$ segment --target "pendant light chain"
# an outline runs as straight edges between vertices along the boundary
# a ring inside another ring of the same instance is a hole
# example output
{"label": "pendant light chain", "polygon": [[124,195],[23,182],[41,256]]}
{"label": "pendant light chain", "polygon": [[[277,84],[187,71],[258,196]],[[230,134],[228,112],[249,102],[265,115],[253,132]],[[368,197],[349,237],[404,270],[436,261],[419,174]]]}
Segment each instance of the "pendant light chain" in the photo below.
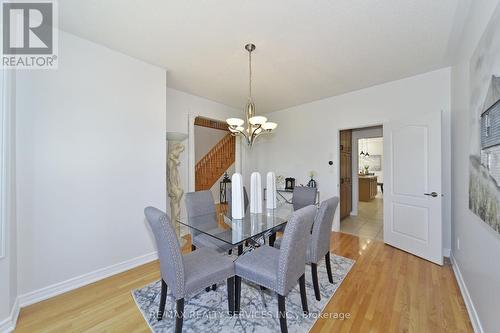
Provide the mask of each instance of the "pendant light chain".
{"label": "pendant light chain", "polygon": [[252,57],[252,51],[249,51],[249,101],[252,101]]}
{"label": "pendant light chain", "polygon": [[248,66],[249,72],[248,101],[245,109],[247,124],[244,128],[245,120],[238,118],[229,118],[225,121],[228,123],[228,128],[232,135],[242,136],[250,147],[252,146],[257,137],[263,134],[272,133],[278,125],[274,122],[268,122],[266,117],[262,116],[256,116],[255,106],[252,100],[252,86],[253,82],[252,59],[252,53],[256,48],[254,44],[249,43],[245,45],[245,49],[250,53],[248,58],[249,62]]}

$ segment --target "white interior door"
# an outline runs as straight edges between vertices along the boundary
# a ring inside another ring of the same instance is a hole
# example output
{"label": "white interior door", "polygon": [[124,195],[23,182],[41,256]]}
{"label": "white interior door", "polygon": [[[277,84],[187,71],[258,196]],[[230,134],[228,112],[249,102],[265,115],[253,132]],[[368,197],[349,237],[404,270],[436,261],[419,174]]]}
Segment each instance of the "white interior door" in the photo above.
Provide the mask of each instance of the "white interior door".
{"label": "white interior door", "polygon": [[441,265],[443,264],[442,243],[442,231],[441,158],[441,113],[419,115],[411,119],[404,119],[384,124],[384,189],[384,239],[385,243]]}

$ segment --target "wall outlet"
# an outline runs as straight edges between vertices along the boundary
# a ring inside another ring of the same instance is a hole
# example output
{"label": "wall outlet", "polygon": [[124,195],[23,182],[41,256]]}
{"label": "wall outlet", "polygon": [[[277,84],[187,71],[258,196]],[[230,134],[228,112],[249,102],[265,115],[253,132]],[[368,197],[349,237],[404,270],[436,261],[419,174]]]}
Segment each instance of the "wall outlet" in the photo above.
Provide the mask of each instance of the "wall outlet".
{"label": "wall outlet", "polygon": [[460,238],[457,238],[456,244],[457,246],[457,250],[460,250]]}

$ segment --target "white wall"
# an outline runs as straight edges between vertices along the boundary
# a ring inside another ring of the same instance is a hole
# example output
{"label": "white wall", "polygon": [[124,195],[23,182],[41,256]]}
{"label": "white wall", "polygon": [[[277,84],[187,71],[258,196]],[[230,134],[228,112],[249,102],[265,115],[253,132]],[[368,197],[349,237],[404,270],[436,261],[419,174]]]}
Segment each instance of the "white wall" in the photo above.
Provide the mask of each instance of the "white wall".
{"label": "white wall", "polygon": [[15,71],[0,71],[0,112],[0,124],[1,128],[0,147],[0,228],[2,228],[0,238],[0,332],[9,330],[14,327],[18,312],[17,299],[17,235],[15,177],[16,179],[15,160],[16,149],[15,132],[15,88],[16,84]]}
{"label": "white wall", "polygon": [[[255,169],[265,172],[271,169],[280,175],[296,177],[298,183],[306,183],[308,171],[315,170],[318,174],[317,178],[322,200],[338,194],[339,164],[338,142],[340,129],[348,129],[372,126],[408,115],[436,112],[450,112],[450,69],[442,69],[428,73],[317,101],[268,114],[269,119],[278,123],[276,133],[270,136],[260,138],[250,153],[248,169]],[[450,221],[445,221],[444,225],[446,237],[444,246],[449,248],[450,228]],[[335,220],[335,227],[339,226],[338,211]],[[449,200],[449,193],[445,193],[444,201]],[[328,165],[329,159],[334,161],[333,167]]]}
{"label": "white wall", "polygon": [[[358,215],[359,189],[358,169],[359,161],[359,153],[358,140],[364,138],[375,138],[383,136],[383,128],[380,126],[376,127],[357,129],[352,131],[352,208],[351,215]],[[371,154],[376,154],[372,146],[369,152]],[[383,155],[383,145],[381,151],[377,151],[381,155]]]}
{"label": "white wall", "polygon": [[[176,131],[186,133],[188,133],[188,116],[191,115],[195,117],[200,116],[217,120],[225,121],[228,117],[242,116],[242,110],[227,106],[223,104],[173,89],[167,87],[167,108],[168,112],[167,123],[167,131]],[[242,101],[243,106],[246,101]]]}
{"label": "white wall", "polygon": [[29,293],[103,268],[154,253],[155,248],[144,219],[143,208],[151,204],[165,210],[166,202],[166,140],[166,71],[162,69],[61,31],[59,35],[60,62],[57,70],[20,72],[17,79],[17,170],[19,254],[19,291],[29,299]]}
{"label": "white wall", "polygon": [[[500,236],[468,209],[469,153],[471,112],[470,111],[470,88],[469,84],[470,60],[480,38],[495,8],[499,4],[499,0],[485,0],[483,1],[474,1],[470,9],[468,22],[462,34],[461,42],[452,71],[451,85],[452,89],[452,140],[453,144],[452,157],[452,220],[453,242],[452,253],[470,296],[471,303],[474,307],[484,332],[496,332],[500,326],[500,318],[498,314],[500,307],[500,261],[498,257],[500,250]],[[472,321],[479,327],[475,319],[474,311],[472,311]],[[460,248],[457,247],[460,240]]]}
{"label": "white wall", "polygon": [[[220,119],[242,114],[239,110],[166,87],[166,71],[120,53],[61,31],[59,37],[60,63],[57,71],[26,71],[19,75],[17,85],[18,120],[17,125],[17,169],[19,257],[19,290],[22,304],[30,303],[114,269],[152,259],[155,254],[155,247],[143,214],[144,206],[153,205],[168,212],[166,189],[166,146],[165,133],[170,131],[187,133],[189,115],[197,115]],[[187,152],[180,169],[184,185],[187,190]]]}

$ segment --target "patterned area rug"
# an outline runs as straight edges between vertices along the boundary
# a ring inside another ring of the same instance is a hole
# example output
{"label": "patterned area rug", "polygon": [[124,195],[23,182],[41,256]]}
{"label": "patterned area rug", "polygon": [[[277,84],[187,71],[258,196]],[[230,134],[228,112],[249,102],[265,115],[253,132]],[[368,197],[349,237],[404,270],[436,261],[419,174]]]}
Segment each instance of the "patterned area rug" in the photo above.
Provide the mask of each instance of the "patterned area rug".
{"label": "patterned area rug", "polygon": [[[183,332],[280,332],[279,320],[277,316],[278,308],[276,295],[268,290],[262,291],[256,286],[242,280],[241,309],[240,315],[232,317],[227,314],[227,290],[225,282],[218,284],[217,290],[208,292],[202,290],[186,299]],[[315,299],[310,267],[306,265],[306,286],[309,311],[309,315],[303,315],[298,284],[289,294],[286,298],[287,321],[289,332],[308,332],[313,325],[352,267],[355,261],[347,258],[331,254],[332,271],[334,283],[329,283],[324,260],[318,264],[318,276],[320,284],[321,302]],[[160,322],[156,318],[159,305],[161,282],[157,281],[146,286],[132,291],[136,303],[152,331],[156,333],[173,332],[175,325],[175,300],[168,294],[164,318]],[[335,316],[340,314],[331,314],[329,318],[336,318]]]}

